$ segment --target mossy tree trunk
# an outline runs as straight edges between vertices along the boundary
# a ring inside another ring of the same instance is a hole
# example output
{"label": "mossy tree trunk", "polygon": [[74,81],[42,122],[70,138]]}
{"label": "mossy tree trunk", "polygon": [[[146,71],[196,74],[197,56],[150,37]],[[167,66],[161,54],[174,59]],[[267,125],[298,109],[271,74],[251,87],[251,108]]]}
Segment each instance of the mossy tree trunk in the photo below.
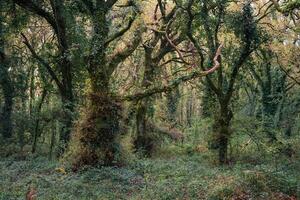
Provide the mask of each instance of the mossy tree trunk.
{"label": "mossy tree trunk", "polygon": [[35,118],[34,131],[33,142],[31,152],[34,153],[36,152],[38,137],[39,137],[41,133],[40,132],[40,124],[41,120],[40,116],[41,110],[48,92],[47,88],[44,88],[42,92],[41,99],[39,101],[37,108],[35,110]]}
{"label": "mossy tree trunk", "polygon": [[[144,72],[142,83],[141,85],[143,89],[147,90],[148,88],[152,87],[155,81],[156,71],[159,66],[160,61],[164,58],[165,55],[169,53],[173,50],[173,46],[163,37],[156,32],[149,44],[144,45],[145,54],[144,59],[144,63],[145,67]],[[136,111],[136,138],[134,142],[135,148],[136,150],[140,150],[145,155],[149,156],[152,154],[155,142],[153,136],[151,136],[149,129],[147,126],[148,122],[150,122],[154,114],[154,109],[153,111],[152,105],[154,98],[151,94],[149,96],[138,101]],[[180,36],[173,41],[175,45],[179,44],[183,40]],[[160,47],[158,51],[154,51],[154,47],[160,43]],[[173,14],[170,13],[168,18],[171,19]],[[167,23],[166,21],[163,23]]]}
{"label": "mossy tree trunk", "polygon": [[203,95],[201,101],[201,117],[206,118],[213,117],[213,112],[215,111],[214,109],[216,105],[215,100],[216,102],[215,94],[210,87],[206,79],[204,83]]}
{"label": "mossy tree trunk", "polygon": [[[13,95],[14,91],[12,81],[10,78],[9,73],[9,63],[7,55],[5,53],[5,38],[4,16],[0,13],[0,67],[0,85],[2,89],[4,98],[4,102],[3,106],[0,111],[0,129],[2,133],[4,139],[7,139],[12,137],[12,121],[11,116],[13,108]],[[0,11],[4,8],[4,3],[0,3],[1,9],[0,7]]]}
{"label": "mossy tree trunk", "polygon": [[62,122],[63,126],[62,131],[60,134],[60,140],[62,144],[61,150],[60,154],[62,154],[66,148],[70,139],[70,137],[73,121],[74,104],[74,100],[72,80],[72,72],[73,64],[69,57],[70,51],[70,45],[72,41],[68,32],[69,25],[67,19],[68,14],[64,4],[64,0],[54,0],[49,2],[51,2],[51,6],[53,10],[53,17],[56,24],[56,33],[59,44],[59,54],[63,56],[58,62],[60,67],[61,75],[61,86],[60,90],[63,107],[63,113]]}
{"label": "mossy tree trunk", "polygon": [[224,164],[228,162],[228,158],[227,154],[228,150],[228,145],[230,134],[231,134],[230,129],[230,123],[233,116],[232,112],[229,108],[229,105],[227,101],[221,100],[219,103],[220,106],[219,111],[215,119],[215,126],[214,126],[216,133],[216,138],[215,138],[218,144],[218,149],[219,153],[218,158],[219,156],[219,163]]}
{"label": "mossy tree trunk", "polygon": [[103,165],[112,165],[114,161],[114,157],[115,153],[114,144],[115,137],[118,131],[118,109],[114,102],[112,94],[110,94],[109,85],[109,81],[111,74],[108,70],[106,64],[106,55],[105,42],[108,36],[109,28],[106,19],[106,15],[108,11],[105,7],[105,3],[98,3],[97,9],[93,11],[92,22],[94,31],[92,41],[93,43],[90,49],[91,53],[89,57],[88,68],[91,86],[88,96],[87,112],[83,119],[81,119],[80,130],[80,143],[81,141],[83,151],[80,159],[77,164],[83,165],[88,164],[94,164],[100,160],[103,161]]}
{"label": "mossy tree trunk", "polygon": [[180,96],[179,86],[174,89],[174,91],[168,92],[166,93],[167,97],[167,118],[169,123],[174,127],[177,121],[177,113],[178,107]]}
{"label": "mossy tree trunk", "polygon": [[113,55],[106,55],[109,43],[120,37],[128,31],[132,23],[132,20],[128,26],[123,29],[117,34],[109,35],[109,25],[106,16],[116,1],[109,0],[107,1],[97,1],[96,6],[90,5],[88,6],[90,14],[93,30],[90,49],[90,53],[87,59],[88,61],[87,69],[89,74],[90,82],[90,88],[88,92],[88,102],[84,113],[79,121],[76,133],[80,141],[80,152],[76,155],[76,160],[74,164],[75,168],[84,165],[93,165],[97,163],[108,166],[118,164],[119,161],[117,157],[120,149],[118,138],[120,131],[120,125],[122,109],[122,105],[120,100],[116,96],[110,89],[110,80],[113,73],[120,63],[133,53],[140,43],[143,30],[143,25],[141,20],[136,21],[138,24],[136,29],[132,32],[131,44],[127,44],[126,48],[122,50],[114,51]]}
{"label": "mossy tree trunk", "polygon": [[[153,150],[154,142],[147,130],[147,122],[149,117],[150,119],[153,115],[153,111],[151,115],[150,112],[152,106],[151,106],[154,100],[152,96],[147,98],[143,99],[138,102],[136,110],[136,134],[135,147],[137,150],[142,152],[149,156]],[[146,89],[153,84],[155,76],[155,68],[157,68],[158,62],[157,62],[152,59],[152,55],[153,49],[146,46],[144,47],[145,51],[145,64],[144,75],[142,83],[142,87]]]}
{"label": "mossy tree trunk", "polygon": [[1,58],[0,65],[0,84],[2,88],[4,99],[4,103],[2,109],[1,107],[0,122],[0,129],[2,133],[4,139],[7,139],[12,137],[12,121],[11,116],[13,108],[13,94],[14,92],[12,83],[8,73],[8,68],[6,64],[5,63],[4,59]]}

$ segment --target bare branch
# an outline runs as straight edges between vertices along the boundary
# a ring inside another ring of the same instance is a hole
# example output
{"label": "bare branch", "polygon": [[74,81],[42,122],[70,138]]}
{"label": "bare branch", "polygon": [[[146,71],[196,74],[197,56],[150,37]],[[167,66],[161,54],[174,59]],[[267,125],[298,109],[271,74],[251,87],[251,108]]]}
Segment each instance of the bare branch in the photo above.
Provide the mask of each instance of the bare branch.
{"label": "bare branch", "polygon": [[158,1],[158,5],[163,19],[165,20],[166,19],[165,16],[166,18],[165,8],[161,0],[156,0]]}
{"label": "bare branch", "polygon": [[300,81],[298,80],[296,80],[298,79],[290,75],[290,73],[283,67],[279,64],[280,69],[284,72],[287,76],[288,77],[293,80],[296,84],[300,85]]}
{"label": "bare branch", "polygon": [[27,47],[30,51],[33,57],[41,63],[46,69],[50,75],[51,77],[55,82],[60,90],[64,89],[62,84],[59,80],[55,73],[48,62],[47,62],[43,59],[37,54],[27,38],[22,32],[21,35],[24,40],[23,42]]}

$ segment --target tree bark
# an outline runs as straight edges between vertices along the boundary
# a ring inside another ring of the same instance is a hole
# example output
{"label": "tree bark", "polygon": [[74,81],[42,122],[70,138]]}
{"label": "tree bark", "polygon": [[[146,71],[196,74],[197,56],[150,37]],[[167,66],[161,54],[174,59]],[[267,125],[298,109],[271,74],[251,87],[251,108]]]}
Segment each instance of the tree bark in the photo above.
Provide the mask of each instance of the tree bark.
{"label": "tree bark", "polygon": [[217,135],[217,139],[219,152],[219,163],[222,165],[227,163],[228,161],[228,145],[230,134],[231,134],[230,129],[230,123],[233,116],[233,115],[230,109],[229,110],[229,106],[228,102],[224,101],[220,101],[220,106],[219,113],[216,117],[215,122],[215,130]]}
{"label": "tree bark", "polygon": [[[147,118],[152,116],[154,115],[149,113],[151,108],[151,105],[153,101],[153,97],[147,97],[147,98],[140,100],[137,105],[136,116],[136,139],[134,143],[136,150],[143,152],[146,155],[150,156],[153,150],[154,145],[153,144],[153,138],[150,137],[147,130]],[[156,67],[158,63],[153,61],[152,56],[152,48],[146,47],[145,48],[145,64],[144,75],[142,83],[142,87],[146,89],[153,84],[153,83],[155,76],[155,67]]]}
{"label": "tree bark", "polygon": [[[7,139],[12,137],[12,121],[11,117],[13,108],[13,93],[14,91],[11,79],[10,78],[8,68],[9,70],[9,64],[7,56],[5,53],[5,40],[4,35],[5,31],[4,28],[5,28],[2,20],[4,16],[0,16],[0,84],[2,88],[4,99],[4,103],[3,107],[0,112],[0,129],[2,133],[4,139]],[[2,8],[2,2],[0,5]]]}
{"label": "tree bark", "polygon": [[139,40],[133,40],[133,47],[126,49],[126,52],[121,52],[110,60],[106,55],[106,42],[108,39],[108,31],[109,33],[108,23],[106,20],[106,15],[109,9],[106,2],[97,1],[97,9],[93,10],[92,20],[93,28],[93,34],[90,54],[88,58],[88,69],[91,86],[88,95],[88,105],[86,106],[85,113],[81,118],[78,125],[76,134],[80,141],[80,151],[76,156],[76,160],[73,165],[75,169],[83,165],[93,165],[97,163],[107,166],[116,165],[119,161],[117,157],[120,150],[120,147],[118,141],[118,136],[120,132],[120,123],[122,107],[121,103],[110,90],[109,83],[111,77],[117,65],[129,56],[134,49],[138,46]]}
{"label": "tree bark", "polygon": [[36,121],[35,119],[34,135],[32,147],[32,151],[30,152],[35,153],[36,151],[38,137],[40,136],[39,130],[40,132],[40,127],[39,129],[41,119],[40,118],[40,114],[42,107],[43,104],[48,92],[47,89],[44,88],[42,92],[42,95],[39,103],[35,111],[35,117]]}
{"label": "tree bark", "polygon": [[177,121],[176,116],[178,106],[180,95],[179,87],[176,87],[174,90],[166,93],[167,97],[167,116],[168,122],[172,124],[173,125],[175,125],[176,121]]}
{"label": "tree bark", "polygon": [[81,152],[79,152],[78,159],[75,164],[75,167],[79,167],[82,165],[93,165],[99,162],[103,165],[108,166],[115,165],[119,161],[115,158],[119,150],[119,146],[117,141],[117,137],[120,131],[120,127],[121,111],[122,110],[121,103],[107,90],[108,86],[106,82],[99,85],[99,79],[97,85],[102,87],[97,88],[93,88],[89,95],[89,100],[86,111],[83,118],[80,121],[78,128],[78,134],[81,144]]}
{"label": "tree bark", "polygon": [[3,63],[1,63],[0,75],[0,85],[1,85],[4,97],[4,104],[1,110],[0,122],[1,130],[3,137],[3,138],[7,139],[12,137],[12,121],[11,117],[13,108],[13,87],[7,70]]}

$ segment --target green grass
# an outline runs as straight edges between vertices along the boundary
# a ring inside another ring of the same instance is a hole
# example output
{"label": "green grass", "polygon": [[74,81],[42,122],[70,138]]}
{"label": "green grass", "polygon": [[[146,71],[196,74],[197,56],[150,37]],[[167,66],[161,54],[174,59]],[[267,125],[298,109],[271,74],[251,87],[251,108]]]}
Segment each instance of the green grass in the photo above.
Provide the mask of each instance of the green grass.
{"label": "green grass", "polygon": [[268,163],[256,165],[252,164],[242,163],[224,167],[219,167],[213,164],[206,157],[204,153],[184,154],[181,151],[181,155],[167,157],[167,152],[164,152],[163,157],[151,159],[139,159],[133,160],[128,166],[120,168],[103,167],[87,168],[75,174],[67,169],[65,174],[59,162],[51,162],[42,157],[32,158],[26,158],[22,160],[13,158],[2,158],[0,161],[0,200],[20,199],[24,199],[29,186],[36,187],[38,194],[38,200],[43,199],[48,200],[55,199],[62,200],[89,199],[93,200],[112,199],[150,199],[207,199],[211,200],[224,199],[281,199],[299,196],[299,163],[293,162],[283,165],[275,165]]}

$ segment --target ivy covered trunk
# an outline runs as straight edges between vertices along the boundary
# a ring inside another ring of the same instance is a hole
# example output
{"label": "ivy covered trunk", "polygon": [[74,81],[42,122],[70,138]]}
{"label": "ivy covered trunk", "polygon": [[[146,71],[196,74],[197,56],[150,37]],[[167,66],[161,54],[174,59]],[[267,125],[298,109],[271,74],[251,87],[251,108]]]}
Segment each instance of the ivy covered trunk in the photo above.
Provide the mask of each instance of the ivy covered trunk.
{"label": "ivy covered trunk", "polygon": [[221,102],[220,104],[220,108],[219,113],[216,117],[215,122],[215,126],[217,134],[217,139],[219,155],[219,163],[222,164],[226,164],[228,161],[228,155],[227,157],[229,139],[230,135],[230,124],[232,117],[232,112],[229,110],[228,105],[226,102]]}
{"label": "ivy covered trunk", "polygon": [[134,141],[135,149],[147,155],[150,155],[154,145],[152,140],[149,134],[147,134],[147,113],[149,109],[148,108],[149,103],[150,103],[148,99],[147,99],[138,103],[136,111],[136,140]]}
{"label": "ivy covered trunk", "polygon": [[117,1],[96,1],[96,4],[87,4],[91,21],[92,29],[89,52],[86,58],[87,62],[87,68],[90,82],[87,95],[88,99],[87,104],[82,111],[82,115],[77,125],[76,131],[74,138],[78,145],[76,148],[80,151],[74,154],[76,156],[74,165],[75,169],[83,165],[93,165],[97,163],[104,165],[115,165],[120,164],[120,148],[118,136],[121,131],[120,126],[122,110],[122,104],[120,99],[118,99],[110,87],[110,80],[118,65],[131,55],[139,45],[142,39],[142,33],[145,29],[142,20],[137,20],[136,28],[130,33],[131,40],[126,43],[126,48],[120,50],[118,45],[113,49],[110,43],[123,36],[130,28],[137,13],[139,13],[138,9],[133,5],[134,12],[126,27],[117,33],[109,34],[109,27],[112,23],[106,16],[116,2]]}
{"label": "ivy covered trunk", "polygon": [[[62,154],[66,148],[69,141],[70,141],[71,133],[73,125],[73,121],[74,105],[75,105],[74,100],[72,89],[72,87],[69,87],[64,90],[65,92],[62,93],[61,98],[63,110],[63,115],[61,120],[62,124],[62,128],[59,137],[61,142],[59,155],[60,154],[61,156]],[[72,84],[71,79],[67,85],[71,86]]]}
{"label": "ivy covered trunk", "polygon": [[276,141],[276,135],[275,128],[277,127],[279,119],[280,119],[280,115],[278,115],[278,110],[280,114],[280,106],[284,96],[286,79],[286,75],[282,72],[273,67],[270,61],[273,55],[270,50],[261,50],[259,52],[264,61],[260,68],[255,70],[254,68],[250,68],[252,74],[255,78],[257,80],[261,95],[261,107],[262,105],[261,113],[261,117],[263,124],[263,130],[266,135],[269,139],[270,143]]}
{"label": "ivy covered trunk", "polygon": [[205,82],[203,90],[204,90],[203,93],[201,104],[201,116],[204,118],[208,118],[213,116],[214,108],[217,105],[214,103],[216,100],[215,95],[210,86],[207,80],[205,80]]}
{"label": "ivy covered trunk", "polygon": [[113,165],[117,163],[116,156],[119,148],[117,140],[117,137],[120,130],[119,122],[121,117],[121,103],[105,89],[106,85],[103,85],[103,90],[92,90],[89,94],[88,100],[89,102],[86,109],[86,112],[79,126],[80,130],[80,140],[82,147],[81,157],[80,164],[83,165],[89,164],[93,165],[99,162],[104,165]]}
{"label": "ivy covered trunk", "polygon": [[116,141],[119,130],[119,121],[121,117],[121,104],[114,96],[111,92],[109,86],[109,82],[112,72],[107,64],[105,52],[105,42],[108,36],[109,29],[106,20],[106,16],[107,10],[100,5],[97,10],[94,11],[92,18],[92,22],[94,31],[92,41],[88,63],[88,70],[90,78],[90,88],[88,94],[88,103],[83,111],[84,113],[80,120],[77,132],[80,143],[80,150],[79,155],[75,164],[76,166],[87,165],[92,165],[98,163],[105,165],[112,165],[116,164],[116,155],[118,152],[118,144]]}
{"label": "ivy covered trunk", "polygon": [[[147,97],[147,98],[140,100],[137,105],[136,116],[136,139],[134,143],[136,149],[142,152],[146,155],[150,156],[153,150],[154,146],[154,141],[151,135],[150,135],[147,127],[148,117],[151,117],[151,105],[153,101],[153,97]],[[148,47],[145,47],[145,64],[144,75],[142,85],[145,89],[152,85],[155,75],[155,67],[156,67],[158,63],[153,61],[151,55],[152,57],[152,49]]]}
{"label": "ivy covered trunk", "polygon": [[179,103],[180,95],[179,87],[176,87],[174,90],[166,93],[167,99],[167,118],[169,123],[173,126],[177,125],[176,124],[177,120],[176,121],[177,116],[176,116],[178,104]]}

